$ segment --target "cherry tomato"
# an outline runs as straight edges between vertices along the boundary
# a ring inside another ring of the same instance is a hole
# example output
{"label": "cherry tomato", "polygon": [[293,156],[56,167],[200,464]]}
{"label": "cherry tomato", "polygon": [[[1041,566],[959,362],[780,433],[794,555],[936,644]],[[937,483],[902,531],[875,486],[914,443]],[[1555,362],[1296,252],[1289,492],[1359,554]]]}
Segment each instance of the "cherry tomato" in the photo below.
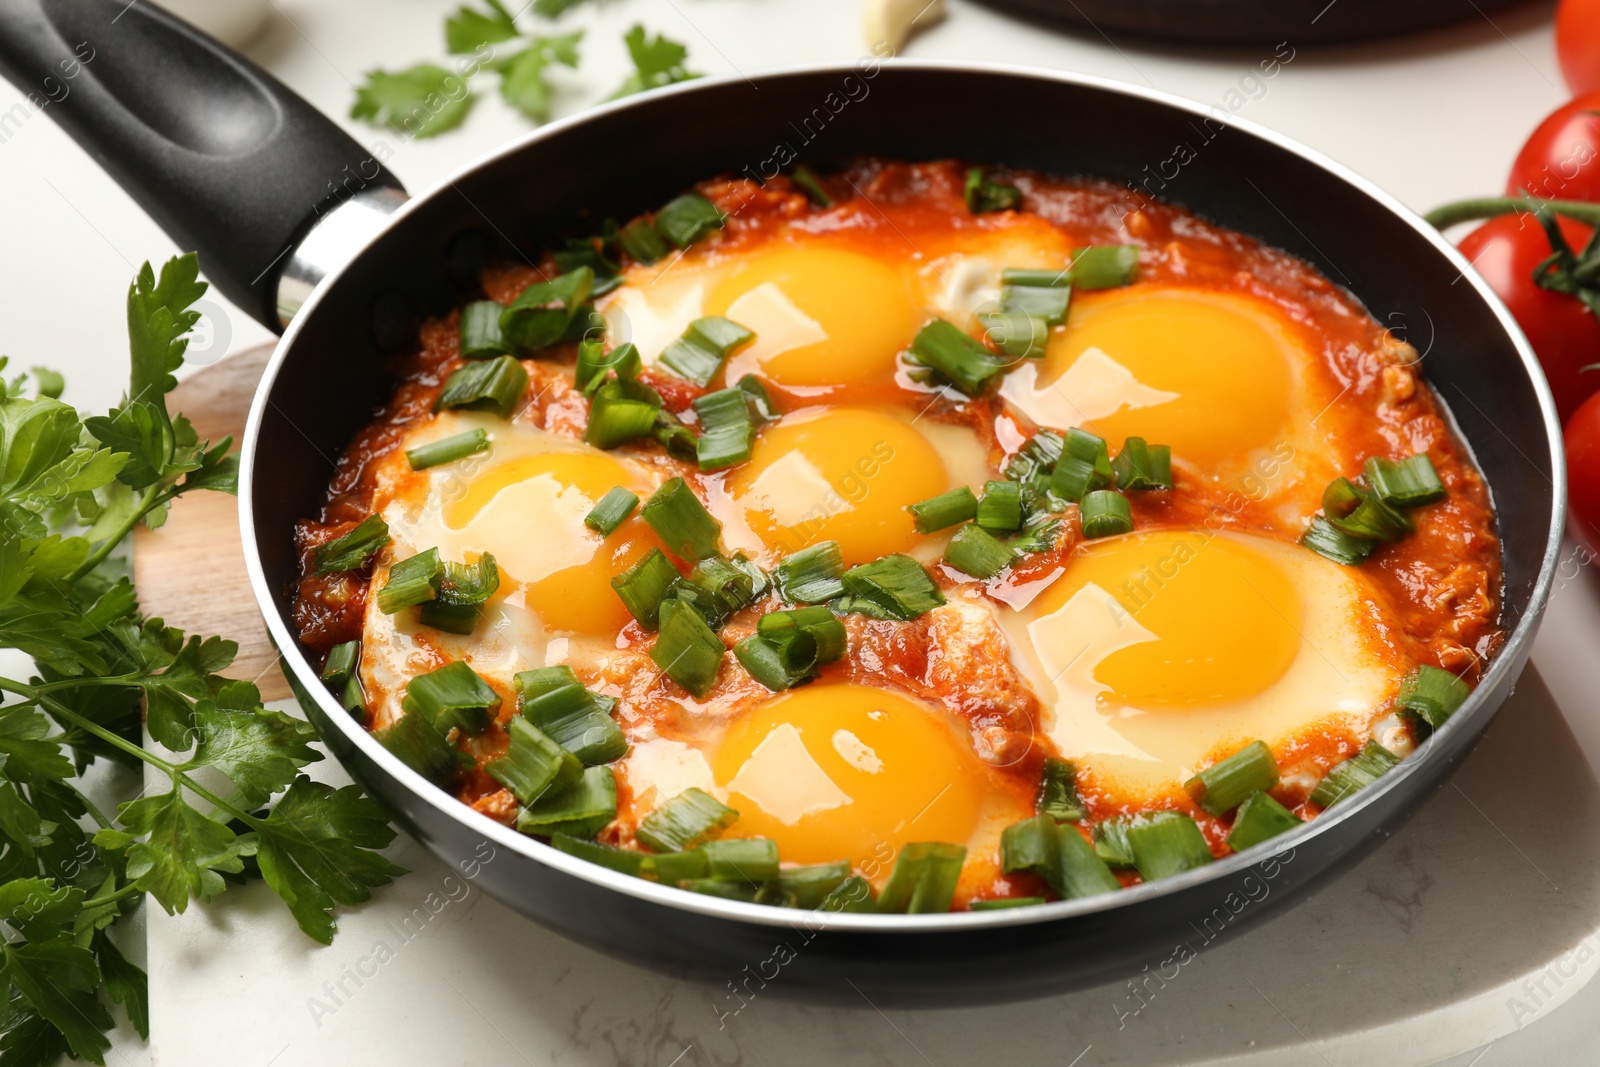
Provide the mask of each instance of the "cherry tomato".
{"label": "cherry tomato", "polygon": [[1564,439],[1568,468],[1569,506],[1569,529],[1592,551],[1600,555],[1600,395],[1595,395],[1580,406],[1565,426]]}
{"label": "cherry tomato", "polygon": [[[1528,338],[1548,377],[1563,423],[1592,392],[1600,391],[1600,371],[1583,372],[1582,368],[1600,361],[1600,321],[1577,298],[1538,287],[1533,280],[1534,268],[1551,254],[1548,238],[1536,219],[1527,215],[1507,215],[1491,219],[1465,236],[1458,247],[1511,310]],[[1581,250],[1588,240],[1592,229],[1564,218],[1559,220],[1563,235],[1575,252]]]}
{"label": "cherry tomato", "polygon": [[1600,0],[1562,0],[1555,16],[1555,34],[1558,57],[1565,81],[1574,95],[1600,90]]}
{"label": "cherry tomato", "polygon": [[1544,199],[1562,199],[1600,202],[1600,92],[1589,92],[1578,97],[1549,115],[1534,131],[1520,151],[1513,165],[1506,187],[1507,195],[1531,194]]}

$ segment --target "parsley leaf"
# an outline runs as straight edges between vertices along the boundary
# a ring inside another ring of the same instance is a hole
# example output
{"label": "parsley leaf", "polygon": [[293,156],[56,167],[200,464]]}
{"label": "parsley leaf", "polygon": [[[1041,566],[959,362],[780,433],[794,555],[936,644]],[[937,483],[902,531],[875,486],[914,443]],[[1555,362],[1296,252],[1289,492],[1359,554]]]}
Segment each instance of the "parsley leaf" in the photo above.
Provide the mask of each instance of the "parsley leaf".
{"label": "parsley leaf", "polygon": [[683,64],[687,57],[686,46],[660,35],[651,40],[642,24],[636,24],[626,33],[624,40],[636,71],[608,99],[615,99],[701,76],[685,69]]}
{"label": "parsley leaf", "polygon": [[583,4],[587,0],[534,0],[532,10],[541,17],[549,19],[555,19],[569,10]]}
{"label": "parsley leaf", "polygon": [[518,36],[518,30],[513,17],[499,0],[486,0],[487,11],[480,11],[464,5],[446,19],[445,30],[447,50],[452,54],[464,54],[476,52],[486,45],[502,42]]}
{"label": "parsley leaf", "polygon": [[104,1032],[112,1026],[112,1019],[97,997],[101,977],[93,954],[62,935],[49,940],[0,944],[0,980],[18,991],[31,1004],[36,1014],[60,1032],[73,1055],[102,1065],[104,1051],[111,1046]]}
{"label": "parsley leaf", "polygon": [[[207,901],[226,889],[219,872],[237,873],[243,870],[242,857],[255,853],[256,841],[248,835],[237,835],[232,829],[189,804],[176,780],[171,792],[143,797],[120,806],[118,819],[126,831],[103,830],[96,834],[95,844],[127,853],[127,875],[139,889],[149,892],[168,913],[183,913],[191,898]],[[135,840],[147,834],[149,840]]]}
{"label": "parsley leaf", "polygon": [[463,121],[474,100],[465,79],[437,64],[419,63],[407,69],[391,73],[376,69],[367,73],[365,84],[358,88],[356,101],[350,112],[350,117],[378,126],[387,126],[397,132],[421,138],[435,136],[454,128]]}
{"label": "parsley leaf", "polygon": [[193,757],[181,766],[186,771],[208,766],[220,770],[238,789],[242,804],[248,808],[257,807],[274,794],[288,787],[295,779],[299,768],[323,757],[309,746],[317,737],[309,723],[275,711],[249,709],[260,702],[254,686],[249,683],[235,683],[248,689],[251,695],[245,708],[228,708],[211,699],[197,702],[192,723],[199,736]]}
{"label": "parsley leaf", "polygon": [[550,119],[552,91],[545,74],[552,62],[575,68],[579,60],[577,46],[583,35],[581,30],[565,36],[534,38],[528,47],[508,58],[501,66],[501,94],[506,101],[533,120],[541,123]]}
{"label": "parsley leaf", "polygon": [[335,929],[331,914],[334,904],[353,905],[369,900],[373,888],[386,885],[402,871],[375,851],[387,847],[396,836],[379,807],[353,786],[337,789],[302,776],[296,779],[259,829],[260,845],[257,858],[264,879],[286,902],[304,932],[321,943],[330,943]]}

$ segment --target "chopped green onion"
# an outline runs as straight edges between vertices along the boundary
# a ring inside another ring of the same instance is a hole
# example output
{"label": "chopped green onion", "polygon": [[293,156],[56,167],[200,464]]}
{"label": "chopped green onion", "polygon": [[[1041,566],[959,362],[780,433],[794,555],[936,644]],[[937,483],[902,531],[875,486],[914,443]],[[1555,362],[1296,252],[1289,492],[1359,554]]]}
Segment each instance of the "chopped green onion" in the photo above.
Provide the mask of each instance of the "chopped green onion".
{"label": "chopped green onion", "polygon": [[1364,468],[1367,482],[1384,502],[1400,508],[1412,508],[1438,502],[1444,499],[1447,494],[1427,454],[1419,453],[1400,461],[1392,461],[1377,457],[1368,458]]}
{"label": "chopped green onion", "polygon": [[1048,318],[1023,311],[1007,310],[979,315],[978,320],[988,342],[1003,355],[1016,359],[1024,358],[1037,359],[1045,354],[1050,325]]}
{"label": "chopped green onion", "polygon": [[750,903],[781,905],[781,892],[776,889],[776,883],[749,883],[711,878],[681,880],[678,884],[679,888],[704,895]]}
{"label": "chopped green onion", "polygon": [[708,879],[709,863],[706,854],[696,849],[663,852],[645,857],[641,873],[645,877],[669,885],[676,885],[687,880]]}
{"label": "chopped green onion", "polygon": [[1335,528],[1328,519],[1320,516],[1313,518],[1300,539],[1300,544],[1337,563],[1347,566],[1357,566],[1368,557],[1375,546],[1373,542],[1351,536]]}
{"label": "chopped green onion", "polygon": [[919,331],[912,342],[912,352],[920,362],[944,377],[969,396],[978,396],[983,392],[989,381],[1005,369],[1005,364],[979,342],[952,324],[942,319],[935,319]]}
{"label": "chopped green onion", "polygon": [[520,713],[565,749],[571,752],[586,766],[612,762],[626,753],[628,746],[621,728],[612,716],[617,699],[593,691],[583,686],[569,666],[560,665],[521,672],[514,676]]}
{"label": "chopped green onion", "polygon": [[408,714],[375,732],[374,737],[403,763],[435,785],[441,785],[471,764],[471,758],[461,753],[421,714]]}
{"label": "chopped green onion", "polygon": [[1005,477],[1018,482],[1027,482],[1037,473],[1049,474],[1061,457],[1065,446],[1065,440],[1060,434],[1050,430],[1039,430],[1008,460],[1004,473]]}
{"label": "chopped green onion", "polygon": [[1047,815],[1041,814],[1005,828],[1001,840],[1002,871],[1030,870],[1042,878],[1061,899],[1073,899],[1117,890],[1120,884],[1094,849],[1072,825],[1059,825]]}
{"label": "chopped green onion", "polygon": [[755,431],[747,392],[736,385],[707,394],[692,401],[701,424],[701,433],[697,443],[697,458],[700,470],[707,473],[747,461],[750,457]]}
{"label": "chopped green onion", "polygon": [[767,613],[758,623],[758,632],[740,641],[735,647],[735,654],[748,673],[774,692],[793,687],[813,677],[817,667],[839,660],[846,650],[847,634],[844,625],[825,607],[820,605]]}
{"label": "chopped green onion", "polygon": [[1009,532],[1018,530],[1022,525],[1021,487],[1016,481],[987,481],[984,493],[978,503],[975,519],[977,525],[989,531]]}
{"label": "chopped green onion", "polygon": [[461,358],[467,360],[487,359],[511,353],[511,346],[502,333],[500,321],[506,307],[496,302],[486,300],[469,303],[462,308],[459,323],[459,349]]}
{"label": "chopped green onion", "polygon": [[519,812],[515,826],[519,832],[544,836],[560,833],[576,838],[592,838],[616,817],[617,797],[613,768],[603,766],[586,767],[575,785],[562,793],[547,792]]}
{"label": "chopped green onion", "polygon": [[1238,808],[1227,841],[1233,851],[1238,852],[1288,831],[1301,824],[1301,820],[1266,792],[1259,792],[1246,799]]}
{"label": "chopped green onion", "polygon": [[522,805],[530,805],[547,795],[553,798],[575,787],[583,776],[583,767],[579,760],[525,718],[515,715],[508,722],[509,745],[503,755],[485,764],[484,770],[508,789]]}
{"label": "chopped green onion", "polygon": [[[619,271],[619,264],[605,255],[604,248],[612,234],[598,238],[580,238],[567,240],[564,249],[552,253],[552,259],[559,270],[564,273],[572,272],[586,266],[593,273],[594,281],[589,296],[593,298],[604,294],[621,285],[623,281]],[[614,223],[607,219],[607,231],[614,231]]]}
{"label": "chopped green onion", "polygon": [[790,906],[809,910],[821,906],[831,893],[852,876],[848,861],[837,861],[829,863],[782,868],[777,876],[780,887],[788,897]]}
{"label": "chopped green onion", "polygon": [[725,227],[727,216],[703,195],[691,192],[675,198],[657,212],[654,219],[654,227],[661,236],[679,248],[687,248],[713,231]]}
{"label": "chopped green onion", "polygon": [[631,567],[612,579],[611,585],[635,619],[647,630],[658,629],[660,606],[680,577],[676,568],[658,548],[652,548],[650,552]]}
{"label": "chopped green onion", "polygon": [[947,912],[950,908],[967,850],[963,845],[934,842],[916,842],[903,846],[877,903],[878,912],[913,914]]}
{"label": "chopped green onion", "polygon": [[1134,816],[1125,830],[1125,839],[1135,867],[1146,882],[1158,881],[1210,863],[1213,859],[1207,840],[1192,817],[1178,812],[1162,811]]}
{"label": "chopped green onion", "polygon": [[586,515],[584,521],[585,525],[604,536],[608,536],[625,521],[639,503],[639,497],[633,492],[623,487],[617,486],[608,491]]}
{"label": "chopped green onion", "polygon": [[616,244],[637,261],[646,265],[653,264],[666,256],[669,250],[668,245],[649,220],[641,218],[630,222],[619,230],[615,238]]}
{"label": "chopped green onion", "polygon": [[656,412],[655,419],[650,435],[671,455],[677,458],[688,460],[697,460],[698,445],[696,436],[674,415],[663,407]]}
{"label": "chopped green onion", "polygon": [[697,846],[717,837],[737,820],[739,813],[698,788],[691,787],[656,808],[640,822],[636,835],[639,841],[659,853],[677,852]]}
{"label": "chopped green onion", "polygon": [[844,595],[843,611],[867,615],[874,618],[911,621],[928,611],[945,603],[945,598],[924,567],[909,555],[893,554],[875,561],[850,568],[841,577]]}
{"label": "chopped green onion", "polygon": [[1059,269],[1042,269],[1006,268],[1002,270],[1001,279],[1003,285],[1032,288],[1058,288],[1070,286],[1072,282],[1070,267],[1063,267]]}
{"label": "chopped green onion", "polygon": [[498,588],[500,579],[498,568],[492,555],[484,552],[475,564],[444,563],[444,571],[435,599],[422,603],[419,618],[424,625],[446,632],[465,635],[474,632],[487,601]]}
{"label": "chopped green onion", "polygon": [[936,496],[908,506],[907,510],[913,514],[917,531],[924,534],[934,532],[975,518],[979,502],[970,487],[962,486]]}
{"label": "chopped green onion", "polygon": [[1051,491],[1063,500],[1072,503],[1080,503],[1087,492],[1103,489],[1113,484],[1115,473],[1109,459],[1107,443],[1097,435],[1074,428],[1069,430],[1060,456],[1055,463],[1051,481]]}
{"label": "chopped green onion", "polygon": [[773,575],[779,595],[786,602],[804,604],[825,602],[843,594],[844,590],[840,577],[844,570],[842,549],[836,541],[824,541],[785,557],[774,570]]}
{"label": "chopped green onion", "polygon": [[642,359],[636,347],[630,343],[621,344],[607,353],[604,349],[604,343],[599,340],[587,340],[579,343],[574,375],[575,385],[589,397],[605,383],[608,372],[614,372],[617,378],[624,380],[636,380],[642,369]]}
{"label": "chopped green onion", "polygon": [[1130,533],[1133,529],[1130,506],[1126,498],[1117,492],[1109,490],[1095,490],[1085,494],[1080,501],[1080,523],[1083,537],[1091,539]]}
{"label": "chopped green onion", "polygon": [[1153,881],[1211,861],[1209,849],[1193,818],[1178,812],[1156,811],[1114,816],[1097,824],[1094,829],[1094,852],[1113,868],[1138,869],[1146,881]]}
{"label": "chopped green onion", "polygon": [[795,167],[790,176],[792,183],[800,189],[815,206],[825,208],[833,206],[833,201],[823,188],[817,175],[808,167],[802,164]]}
{"label": "chopped green onion", "polygon": [[993,578],[1014,560],[1015,552],[1010,546],[997,539],[980,525],[969,523],[961,527],[945,548],[944,562],[973,577],[982,580]]}
{"label": "chopped green onion", "polygon": [[991,180],[982,167],[973,167],[967,171],[965,183],[965,199],[970,212],[976,214],[1005,210],[1015,210],[1021,207],[1022,195],[1019,189],[1012,185]]}
{"label": "chopped green onion", "polygon": [[509,419],[527,388],[529,379],[527,371],[515,357],[507,355],[465,364],[449,376],[434,406],[435,411],[446,409],[463,409],[488,411]]}
{"label": "chopped green onion", "polygon": [[413,470],[418,471],[459,460],[471,455],[487,451],[490,445],[489,437],[485,429],[480,428],[431,442],[406,451],[406,456]]}
{"label": "chopped green onion", "polygon": [[390,566],[385,585],[378,592],[378,607],[382,613],[392,615],[407,607],[413,606],[436,598],[443,575],[443,566],[437,548],[416,554]]}
{"label": "chopped green onion", "polygon": [[1164,445],[1149,445],[1142,437],[1129,437],[1112,464],[1118,487],[1123,490],[1157,490],[1174,488],[1169,446]]}
{"label": "chopped green onion", "polygon": [[699,612],[681,601],[669,598],[661,604],[659,637],[648,653],[665,674],[696,698],[704,697],[713,686],[727,648]]}
{"label": "chopped green onion", "polygon": [[318,547],[313,554],[315,573],[319,575],[358,568],[363,566],[389,542],[389,527],[381,516],[374,513],[343,535]]}
{"label": "chopped green onion", "polygon": [[969,902],[968,909],[971,911],[994,911],[1045,903],[1045,898],[1036,896],[999,898]]}
{"label": "chopped green onion", "polygon": [[1022,555],[1049,551],[1054,548],[1063,524],[1059,519],[1048,518],[1027,527],[1020,533],[1003,541],[1015,554]]}
{"label": "chopped green onion", "polygon": [[1092,246],[1077,250],[1074,254],[1070,270],[1071,283],[1078,289],[1094,290],[1126,286],[1134,280],[1137,273],[1139,250],[1137,246]]}
{"label": "chopped green onion", "polygon": [[660,364],[683,378],[704,387],[719,373],[726,358],[731,352],[754,338],[754,333],[729,319],[712,316],[694,320],[680,337],[669,344],[659,357]]}
{"label": "chopped green onion", "polygon": [[335,646],[328,654],[320,678],[329,683],[330,688],[342,688],[356,672],[360,656],[360,640],[353,640]]}
{"label": "chopped green onion", "polygon": [[1036,340],[1042,355],[1049,328],[1064,323],[1069,309],[1072,292],[1070,286],[1050,287],[1008,285],[1001,286],[1000,303],[1002,313],[1034,319],[1041,329]]}
{"label": "chopped green onion", "polygon": [[1185,783],[1185,788],[1198,806],[1213,815],[1220,816],[1240,805],[1253,794],[1273,788],[1279,781],[1278,763],[1265,743],[1258,740],[1200,772]]}
{"label": "chopped green onion", "polygon": [[1044,759],[1040,790],[1036,803],[1036,811],[1057,821],[1078,821],[1085,817],[1086,811],[1076,790],[1076,766],[1070,761],[1054,758]]}
{"label": "chopped green onion", "polygon": [[1373,492],[1365,495],[1356,508],[1344,517],[1329,517],[1328,521],[1336,529],[1349,536],[1371,541],[1395,541],[1412,532],[1413,524],[1405,513],[1384,502],[1377,493]]}
{"label": "chopped green onion", "polygon": [[718,554],[718,543],[721,527],[682,478],[673,478],[660,486],[644,504],[640,514],[674,554],[685,560],[703,559]]}
{"label": "chopped green onion", "polygon": [[1440,728],[1471,694],[1471,688],[1465,681],[1451,672],[1426,664],[1415,667],[1404,679],[1395,702],[1412,717],[1433,729]]}
{"label": "chopped green onion", "polygon": [[723,619],[747,606],[755,598],[759,568],[755,568],[755,574],[727,559],[716,555],[699,560],[691,571],[688,581],[709,595],[717,606],[718,619]]}
{"label": "chopped green onion", "polygon": [[740,390],[744,391],[758,421],[769,420],[777,417],[778,411],[766,388],[754,374],[746,374],[740,378],[736,385]]}
{"label": "chopped green onion", "polygon": [[763,838],[738,838],[709,841],[697,847],[706,855],[710,878],[727,881],[740,881],[755,884],[777,879],[779,875],[779,850],[776,841]]}
{"label": "chopped green onion", "polygon": [[877,909],[874,893],[871,884],[859,875],[852,874],[828,894],[816,910],[834,913],[876,913]]}
{"label": "chopped green onion", "polygon": [[777,638],[792,633],[803,633],[810,636],[815,643],[817,664],[824,665],[837,661],[846,652],[847,632],[843,623],[824,606],[817,605],[769,612],[758,621],[758,633],[764,637]]}
{"label": "chopped green onion", "polygon": [[1326,809],[1341,801],[1350,795],[1370,785],[1399,762],[1399,758],[1374,740],[1368,740],[1358,754],[1334,765],[1310,795],[1311,801]]}
{"label": "chopped green onion", "polygon": [[559,342],[592,293],[595,274],[588,266],[579,268],[551,279],[528,285],[502,313],[500,326],[505,338],[522,349],[535,351]]}
{"label": "chopped green onion", "polygon": [[1359,506],[1367,493],[1347,478],[1341,477],[1329,483],[1322,495],[1322,508],[1327,518],[1345,518]]}
{"label": "chopped green onion", "polygon": [[661,406],[661,396],[650,387],[639,381],[609,377],[593,392],[585,437],[585,442],[602,449],[609,449],[632,440],[652,434],[656,427]]}
{"label": "chopped green onion", "polygon": [[402,707],[409,714],[421,713],[441,734],[447,734],[453,728],[470,735],[481,734],[488,726],[501,703],[501,697],[466,662],[456,661],[434,671],[414,677],[406,685]]}
{"label": "chopped green onion", "polygon": [[636,850],[607,845],[556,832],[551,834],[550,844],[558,850],[611,870],[637,877],[642,875],[643,864],[649,858],[647,854]]}
{"label": "chopped green onion", "polygon": [[814,642],[807,635],[798,635],[788,640],[777,640],[754,634],[739,640],[734,647],[734,655],[750,676],[774,693],[796,686],[813,678],[816,659]]}

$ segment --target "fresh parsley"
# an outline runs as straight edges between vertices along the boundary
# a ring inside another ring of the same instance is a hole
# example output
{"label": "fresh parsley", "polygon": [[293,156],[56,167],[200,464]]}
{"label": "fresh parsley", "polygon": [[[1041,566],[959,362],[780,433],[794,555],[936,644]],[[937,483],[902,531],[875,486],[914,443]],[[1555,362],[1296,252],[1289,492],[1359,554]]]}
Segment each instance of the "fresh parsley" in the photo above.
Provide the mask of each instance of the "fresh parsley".
{"label": "fresh parsley", "polygon": [[636,71],[612,94],[611,100],[694,78],[700,76],[685,69],[683,65],[687,57],[687,50],[684,46],[661,35],[650,39],[643,25],[635,24],[623,38]]}
{"label": "fresh parsley", "polygon": [[[190,635],[143,615],[117,553],[135,524],[160,525],[172,500],[190,490],[236,491],[237,466],[229,441],[201,442],[186,418],[168,411],[166,400],[198,314],[193,304],[205,291],[193,254],[140,270],[128,294],[131,371],[128,395],[106,415],[84,418],[58,399],[64,383],[50,371],[0,380],[0,646],[32,656],[35,672],[24,681],[0,676],[0,901],[1,1065],[46,1065],[66,1054],[102,1065],[113,1020],[106,1004],[118,1004],[141,1035],[149,1033],[145,974],[119,954],[111,933],[147,892],[168,912],[179,912],[256,873],[284,900],[304,932],[324,944],[333,937],[335,907],[359,903],[402,872],[379,854],[395,837],[380,809],[354,787],[336,789],[310,780],[300,770],[322,757],[309,724],[265,707],[254,684],[222,677],[238,648],[232,641]],[[107,813],[84,794],[79,776],[96,758],[159,772],[163,785]],[[156,745],[142,742],[141,709]]]}
{"label": "fresh parsley", "polygon": [[[578,68],[582,30],[550,37],[525,31],[502,0],[481,0],[481,6],[465,4],[446,16],[444,32],[446,52],[463,58],[455,71],[427,61],[399,71],[372,70],[358,89],[350,117],[378,126],[386,126],[406,136],[431,137],[459,126],[474,103],[472,80],[485,69],[499,76],[499,93],[506,102],[537,124],[550,120],[557,88],[548,77],[554,67]],[[699,76],[686,69],[687,48],[659,34],[651,38],[642,25],[634,25],[623,38],[635,70],[609,98],[613,99]],[[586,0],[535,0],[530,10],[542,19],[555,19]]]}

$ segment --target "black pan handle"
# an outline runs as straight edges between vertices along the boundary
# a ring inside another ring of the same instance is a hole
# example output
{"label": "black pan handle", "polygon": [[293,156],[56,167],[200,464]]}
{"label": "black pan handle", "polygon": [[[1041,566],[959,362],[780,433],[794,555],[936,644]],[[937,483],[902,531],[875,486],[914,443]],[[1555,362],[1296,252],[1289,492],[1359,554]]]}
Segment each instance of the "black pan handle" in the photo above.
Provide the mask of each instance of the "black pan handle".
{"label": "black pan handle", "polygon": [[219,291],[273,331],[283,328],[274,303],[278,277],[293,248],[321,216],[364,190],[402,188],[371,154],[300,97],[251,62],[145,0],[0,0],[0,73],[28,95],[29,104],[54,118],[185,249],[198,250],[201,269]]}

